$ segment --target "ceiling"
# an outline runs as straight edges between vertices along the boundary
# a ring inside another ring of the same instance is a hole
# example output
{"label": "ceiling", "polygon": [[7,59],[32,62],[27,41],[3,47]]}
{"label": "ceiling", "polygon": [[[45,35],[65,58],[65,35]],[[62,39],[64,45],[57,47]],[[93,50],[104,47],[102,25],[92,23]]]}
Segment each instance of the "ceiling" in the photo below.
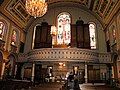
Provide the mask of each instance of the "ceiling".
{"label": "ceiling", "polygon": [[[97,18],[105,25],[108,23],[109,23],[110,20],[114,15],[120,8],[120,0],[46,0],[48,4],[48,9],[50,9],[54,7],[69,5],[73,5],[73,6],[81,8],[90,12],[92,11],[92,12],[96,17]],[[33,20],[35,18],[31,18],[30,14],[29,16],[25,9],[25,0],[0,0],[4,2],[0,2],[1,6],[0,7],[1,12],[10,19],[24,29],[26,26],[26,25],[30,24]]]}
{"label": "ceiling", "polygon": [[114,7],[119,0],[47,0],[48,4],[52,4],[60,2],[65,2],[63,3],[68,2],[77,3],[88,8],[90,10],[94,12],[100,16],[100,17],[104,17],[102,16],[106,17],[109,13]]}

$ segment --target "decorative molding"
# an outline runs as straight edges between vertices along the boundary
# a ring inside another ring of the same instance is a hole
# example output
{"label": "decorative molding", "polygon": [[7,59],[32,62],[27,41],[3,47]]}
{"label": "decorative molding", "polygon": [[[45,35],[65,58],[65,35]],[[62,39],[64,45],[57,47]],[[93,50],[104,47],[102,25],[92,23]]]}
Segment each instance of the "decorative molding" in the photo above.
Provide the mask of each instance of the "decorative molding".
{"label": "decorative molding", "polygon": [[47,0],[48,5],[49,4],[51,3],[62,2],[75,2],[85,5],[86,3],[87,5],[86,0]]}
{"label": "decorative molding", "polygon": [[13,7],[15,12],[22,18],[24,19],[22,20],[28,21],[29,17],[29,14],[26,12],[24,4],[20,1],[17,2],[19,3],[16,3]]}
{"label": "decorative molding", "polygon": [[26,24],[30,17],[30,15],[26,12],[25,7],[22,1],[21,0],[13,1],[12,0],[7,4],[9,5],[6,5],[5,11],[12,15],[12,17],[16,19],[17,20],[19,20],[22,24]]}

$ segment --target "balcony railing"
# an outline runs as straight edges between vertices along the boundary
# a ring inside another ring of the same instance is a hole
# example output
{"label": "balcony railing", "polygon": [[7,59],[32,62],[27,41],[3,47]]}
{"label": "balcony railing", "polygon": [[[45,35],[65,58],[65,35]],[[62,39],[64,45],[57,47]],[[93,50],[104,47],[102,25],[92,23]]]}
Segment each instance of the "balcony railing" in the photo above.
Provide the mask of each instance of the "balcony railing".
{"label": "balcony railing", "polygon": [[21,62],[26,61],[72,61],[87,62],[85,61],[89,62],[93,62],[106,63],[112,63],[111,56],[111,54],[109,53],[99,53],[98,51],[85,49],[72,48],[68,48],[62,49],[64,48],[44,48],[40,49],[35,49],[30,51],[29,53],[25,54],[20,54],[18,60],[19,61],[23,61]]}

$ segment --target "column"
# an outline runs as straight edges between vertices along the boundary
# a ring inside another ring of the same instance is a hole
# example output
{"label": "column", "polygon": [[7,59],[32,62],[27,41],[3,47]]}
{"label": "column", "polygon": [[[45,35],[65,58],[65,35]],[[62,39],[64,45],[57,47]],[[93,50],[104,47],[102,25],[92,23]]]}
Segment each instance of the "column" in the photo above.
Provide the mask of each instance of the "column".
{"label": "column", "polygon": [[5,68],[5,62],[3,62],[2,67],[1,75],[1,79],[3,79],[4,72]]}
{"label": "column", "polygon": [[15,65],[15,70],[14,75],[16,78],[17,69],[17,65]]}
{"label": "column", "polygon": [[88,83],[88,79],[87,68],[87,64],[85,62],[85,83]]}
{"label": "column", "polygon": [[34,82],[34,78],[35,68],[35,63],[33,63],[32,66],[32,74],[31,81]]}
{"label": "column", "polygon": [[114,78],[114,67],[112,65],[112,78]]}
{"label": "column", "polygon": [[24,79],[24,66],[23,64],[21,71],[21,78]]}

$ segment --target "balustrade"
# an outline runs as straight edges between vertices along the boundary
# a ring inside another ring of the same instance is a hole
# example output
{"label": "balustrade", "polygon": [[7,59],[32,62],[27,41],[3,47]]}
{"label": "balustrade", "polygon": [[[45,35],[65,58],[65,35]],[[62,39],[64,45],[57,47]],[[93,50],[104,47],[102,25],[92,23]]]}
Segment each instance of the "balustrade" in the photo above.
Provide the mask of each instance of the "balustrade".
{"label": "balustrade", "polygon": [[29,53],[25,54],[20,54],[18,60],[19,61],[26,61],[24,60],[31,61],[59,61],[57,60],[64,61],[75,61],[86,62],[84,61],[92,62],[107,63],[112,63],[111,56],[111,54],[109,53],[98,53],[98,51],[94,50],[83,49],[73,48],[63,48],[65,49],[61,48],[43,48],[41,49],[35,49],[30,51]]}

